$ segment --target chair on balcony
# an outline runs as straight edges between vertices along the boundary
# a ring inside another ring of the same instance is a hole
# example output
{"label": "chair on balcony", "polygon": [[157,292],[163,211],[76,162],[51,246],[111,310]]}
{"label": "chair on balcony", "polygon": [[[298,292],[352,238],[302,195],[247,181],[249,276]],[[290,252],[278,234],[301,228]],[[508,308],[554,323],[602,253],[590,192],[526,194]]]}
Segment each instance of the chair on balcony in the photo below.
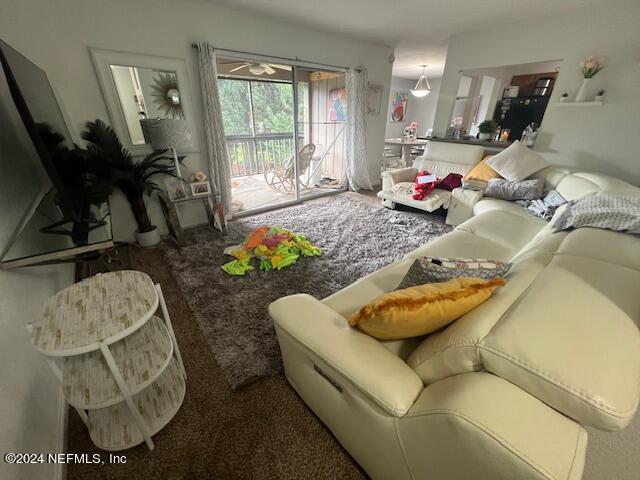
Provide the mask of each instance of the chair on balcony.
{"label": "chair on balcony", "polygon": [[[265,165],[264,177],[267,184],[273,189],[280,192],[291,193],[295,187],[295,170],[294,168],[295,154],[283,163],[275,162],[270,162]],[[306,181],[301,177],[308,170],[315,151],[315,145],[310,143],[302,147],[298,153],[298,179],[301,185],[305,188],[309,188],[309,177],[312,175],[307,175]]]}

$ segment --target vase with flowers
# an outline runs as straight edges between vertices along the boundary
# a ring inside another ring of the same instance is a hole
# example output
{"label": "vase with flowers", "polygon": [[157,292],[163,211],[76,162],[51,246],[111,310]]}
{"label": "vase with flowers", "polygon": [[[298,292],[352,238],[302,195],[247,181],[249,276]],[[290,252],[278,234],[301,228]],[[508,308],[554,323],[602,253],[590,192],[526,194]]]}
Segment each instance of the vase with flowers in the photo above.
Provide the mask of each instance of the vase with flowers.
{"label": "vase with flowers", "polygon": [[587,97],[587,92],[588,86],[592,78],[605,67],[603,60],[593,55],[588,57],[580,63],[581,71],[583,75],[583,82],[575,98],[575,102],[584,102]]}

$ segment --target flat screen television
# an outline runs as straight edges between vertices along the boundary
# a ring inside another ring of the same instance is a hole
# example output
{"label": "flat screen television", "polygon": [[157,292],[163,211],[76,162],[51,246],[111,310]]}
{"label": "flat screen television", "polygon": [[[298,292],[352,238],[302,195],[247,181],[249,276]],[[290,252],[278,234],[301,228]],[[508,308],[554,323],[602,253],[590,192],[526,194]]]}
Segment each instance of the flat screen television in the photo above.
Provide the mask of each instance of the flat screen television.
{"label": "flat screen television", "polygon": [[[49,81],[45,72],[5,42],[0,39],[0,62],[3,71],[0,77],[2,91],[10,91],[11,98],[42,166],[55,190],[55,201],[62,214],[63,222],[59,222],[53,227],[61,227],[66,223],[80,222],[82,218],[82,198],[78,199],[78,192],[71,192],[65,185],[56,166],[51,149],[47,145],[43,128],[48,126],[49,130],[62,137],[62,144],[68,148],[75,147]],[[15,169],[25,169],[25,163],[32,162],[25,148],[11,148],[5,144],[3,156],[0,160],[4,172],[11,172]],[[22,142],[21,133],[17,129],[13,137],[5,136],[4,142]],[[61,233],[66,234],[69,230],[52,228],[49,233]],[[5,101],[0,108],[11,109]],[[4,111],[5,117],[13,113]],[[27,198],[24,203],[29,203]]]}

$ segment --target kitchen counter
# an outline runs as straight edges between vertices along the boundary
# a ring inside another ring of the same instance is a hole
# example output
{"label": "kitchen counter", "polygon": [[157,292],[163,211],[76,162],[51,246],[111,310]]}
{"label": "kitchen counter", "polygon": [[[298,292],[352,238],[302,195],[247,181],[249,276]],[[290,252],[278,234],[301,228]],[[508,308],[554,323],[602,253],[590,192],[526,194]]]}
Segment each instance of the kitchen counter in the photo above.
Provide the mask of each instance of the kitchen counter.
{"label": "kitchen counter", "polygon": [[418,137],[419,139],[424,140],[440,142],[473,145],[481,146],[485,148],[485,155],[498,153],[498,152],[503,150],[512,144],[514,142],[490,141],[482,141],[473,137],[465,139],[430,137]]}

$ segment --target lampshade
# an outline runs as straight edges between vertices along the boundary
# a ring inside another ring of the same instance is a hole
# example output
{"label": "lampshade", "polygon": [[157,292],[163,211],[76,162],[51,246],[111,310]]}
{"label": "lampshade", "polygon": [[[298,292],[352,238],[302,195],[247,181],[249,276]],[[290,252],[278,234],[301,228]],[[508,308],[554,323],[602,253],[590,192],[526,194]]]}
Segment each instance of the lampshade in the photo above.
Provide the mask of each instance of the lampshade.
{"label": "lampshade", "polygon": [[192,148],[193,144],[192,135],[188,127],[186,120],[180,119],[142,119],[140,121],[145,141],[150,144],[155,151],[172,147],[179,152]]}
{"label": "lampshade", "polygon": [[420,76],[414,88],[410,90],[412,94],[416,97],[420,98],[424,97],[430,93],[431,89],[428,81],[426,77],[426,65],[423,65],[423,72]]}

